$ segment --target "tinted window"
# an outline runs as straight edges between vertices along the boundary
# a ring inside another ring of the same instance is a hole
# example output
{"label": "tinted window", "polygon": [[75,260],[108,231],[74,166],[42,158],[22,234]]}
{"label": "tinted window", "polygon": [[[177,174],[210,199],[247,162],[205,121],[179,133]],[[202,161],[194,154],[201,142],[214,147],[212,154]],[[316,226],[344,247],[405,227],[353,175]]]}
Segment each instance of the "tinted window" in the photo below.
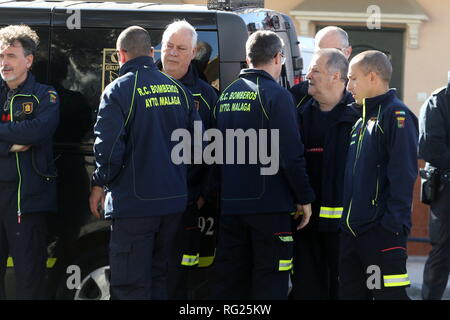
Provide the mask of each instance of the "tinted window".
{"label": "tinted window", "polygon": [[[119,67],[114,55],[116,40],[122,29],[82,29],[69,31],[65,28],[56,28],[53,33],[51,53],[50,83],[55,86],[61,97],[61,126],[55,137],[58,142],[92,142],[93,134],[91,129],[94,122],[102,91],[107,84],[117,78]],[[219,89],[219,71],[217,33],[213,31],[199,31],[199,43],[203,48],[197,58],[199,67],[204,71],[205,76],[215,87]],[[161,41],[163,30],[149,30],[153,45],[155,49],[155,62],[160,58]]]}

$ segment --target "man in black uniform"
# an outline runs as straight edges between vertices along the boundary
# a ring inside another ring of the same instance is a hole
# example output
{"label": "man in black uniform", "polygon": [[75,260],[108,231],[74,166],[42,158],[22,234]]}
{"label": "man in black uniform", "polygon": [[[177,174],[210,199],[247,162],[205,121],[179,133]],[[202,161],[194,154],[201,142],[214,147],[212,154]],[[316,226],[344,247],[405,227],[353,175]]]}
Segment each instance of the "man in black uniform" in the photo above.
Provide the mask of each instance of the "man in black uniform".
{"label": "man in black uniform", "polygon": [[0,104],[3,108],[0,126],[0,292],[0,298],[5,298],[3,281],[8,254],[12,255],[16,277],[16,299],[47,299],[46,269],[47,251],[47,213],[56,212],[56,186],[55,182],[56,172],[53,160],[53,151],[52,138],[59,121],[59,98],[52,87],[38,83],[30,71],[39,40],[37,34],[27,26],[8,26],[0,30],[0,69],[2,80],[0,80]]}
{"label": "man in black uniform", "polygon": [[432,248],[424,268],[424,272],[422,290],[422,299],[441,299],[448,281],[450,270],[450,131],[450,81],[448,86],[435,91],[422,107],[420,115],[419,126],[420,135],[419,142],[419,154],[426,161],[426,165],[425,169],[429,172],[435,170],[435,182],[436,186],[434,187],[435,197],[431,199],[430,208],[430,236]]}
{"label": "man in black uniform", "polygon": [[[205,221],[210,218],[215,219],[217,215],[217,203],[208,198],[203,189],[205,182],[207,171],[206,165],[195,165],[189,169],[201,171],[197,179],[188,181],[189,197],[188,207],[183,216],[174,244],[174,254],[172,258],[169,276],[169,299],[188,299],[189,271],[199,266],[200,261],[207,261],[203,266],[211,264],[213,260],[215,247],[207,248],[208,257],[200,256],[200,244],[204,243],[213,245],[215,237],[211,235],[201,234],[199,227],[199,217],[202,216]],[[202,120],[205,130],[212,127],[212,109],[215,105],[217,100],[217,94],[211,86],[200,78],[197,68],[191,62],[196,55],[197,33],[193,26],[184,20],[174,22],[167,27],[162,38],[162,52],[161,59],[163,71],[179,81],[192,93],[195,106]]]}
{"label": "man in black uniform", "polygon": [[357,111],[349,104],[354,101],[350,93],[345,90],[348,67],[348,61],[341,51],[334,49],[320,49],[313,56],[307,77],[309,84],[309,93],[313,98],[299,108],[300,125],[302,139],[305,146],[305,155],[308,175],[315,193],[316,199],[312,206],[312,215],[310,223],[303,229],[294,233],[294,272],[292,278],[293,287],[291,298],[296,299],[338,299],[338,294],[339,220],[342,214],[343,207],[342,200],[343,179],[351,129],[359,116]]}
{"label": "man in black uniform", "polygon": [[[288,283],[289,272],[292,268],[292,237],[290,213],[295,212],[297,217],[304,213],[299,228],[303,228],[308,223],[311,213],[310,203],[314,200],[314,194],[309,185],[296,113],[291,94],[277,83],[284,58],[282,40],[272,31],[258,31],[250,36],[246,44],[247,62],[250,68],[241,71],[240,77],[224,90],[214,111],[218,129],[227,138],[222,141],[241,140],[237,147],[228,143],[225,149],[226,163],[220,166],[221,182],[221,213],[216,265],[217,279],[215,298],[222,299],[287,299]],[[264,151],[270,150],[273,161],[262,161],[261,156]],[[256,161],[257,153],[254,147],[259,147],[259,161]]]}

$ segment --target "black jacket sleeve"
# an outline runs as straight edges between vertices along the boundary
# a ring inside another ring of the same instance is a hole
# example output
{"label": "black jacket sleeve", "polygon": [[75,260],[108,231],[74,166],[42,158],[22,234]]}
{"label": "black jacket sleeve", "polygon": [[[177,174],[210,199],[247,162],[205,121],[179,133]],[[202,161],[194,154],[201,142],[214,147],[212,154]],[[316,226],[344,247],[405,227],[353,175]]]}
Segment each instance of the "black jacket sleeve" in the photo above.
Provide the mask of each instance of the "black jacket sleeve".
{"label": "black jacket sleeve", "polygon": [[440,90],[437,94],[433,94],[424,104],[421,109],[419,124],[419,130],[420,134],[419,139],[419,154],[425,161],[430,163],[431,165],[440,169],[446,170],[450,169],[450,158],[449,131],[450,126],[449,109],[446,93],[446,90]]}

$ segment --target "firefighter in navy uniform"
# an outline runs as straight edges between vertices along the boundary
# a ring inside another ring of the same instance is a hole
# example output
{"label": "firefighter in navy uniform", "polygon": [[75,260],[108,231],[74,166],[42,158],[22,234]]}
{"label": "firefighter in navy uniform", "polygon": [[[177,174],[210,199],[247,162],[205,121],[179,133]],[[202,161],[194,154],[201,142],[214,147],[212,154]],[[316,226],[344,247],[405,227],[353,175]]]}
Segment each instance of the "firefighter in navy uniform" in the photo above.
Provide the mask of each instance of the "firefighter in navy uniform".
{"label": "firefighter in navy uniform", "polygon": [[167,274],[169,252],[182,214],[186,208],[188,198],[187,189],[187,167],[186,163],[176,164],[172,156],[172,150],[176,143],[170,139],[176,129],[193,129],[194,120],[201,121],[196,110],[192,106],[192,97],[179,82],[159,71],[153,61],[153,49],[148,31],[140,27],[133,26],[124,30],[119,36],[116,44],[120,66],[120,77],[107,86],[103,94],[94,131],[96,136],[94,151],[97,167],[93,175],[93,185],[90,198],[90,207],[95,216],[100,217],[98,206],[104,204],[105,216],[112,219],[112,227],[110,245],[110,263],[111,271],[110,290],[112,299],[167,299]]}
{"label": "firefighter in navy uniform", "polygon": [[0,297],[5,299],[4,278],[8,254],[13,258],[16,280],[16,299],[48,299],[46,277],[47,245],[47,215],[56,211],[56,187],[55,182],[56,172],[53,160],[53,151],[52,138],[59,121],[59,98],[52,87],[38,83],[30,72],[39,39],[36,33],[27,26],[10,26],[0,29],[0,70],[2,79],[0,83],[0,104],[2,108],[2,120],[0,124],[0,223]]}
{"label": "firefighter in navy uniform", "polygon": [[[187,299],[189,288],[189,270],[198,267],[201,259],[208,259],[208,264],[212,264],[212,259],[208,257],[214,257],[215,247],[207,248],[207,257],[201,257],[200,252],[201,244],[215,244],[214,239],[207,239],[212,236],[200,233],[199,224],[199,216],[203,217],[207,222],[210,217],[216,220],[217,214],[217,199],[207,194],[205,189],[208,170],[205,164],[193,165],[189,170],[199,171],[199,175],[195,173],[196,179],[191,179],[188,184],[189,198],[188,207],[183,216],[174,244],[174,255],[171,259],[169,277],[169,299]],[[181,82],[193,94],[194,105],[199,113],[205,130],[212,127],[212,109],[215,105],[218,97],[214,89],[199,77],[198,70],[191,62],[196,55],[197,33],[192,25],[184,20],[174,22],[168,26],[163,34],[161,55],[162,71]]]}
{"label": "firefighter in navy uniform", "polygon": [[[216,264],[216,282],[213,296],[217,299],[287,299],[289,272],[292,268],[292,246],[291,213],[295,211],[295,218],[302,217],[299,228],[303,228],[308,222],[311,212],[310,204],[314,199],[314,194],[309,185],[303,154],[303,148],[294,105],[290,94],[275,81],[280,75],[284,58],[282,40],[272,31],[258,31],[251,35],[246,44],[248,69],[241,71],[240,77],[235,81],[222,93],[214,110],[218,128],[225,136],[234,130],[244,132],[258,131],[259,135],[266,130],[268,136],[275,140],[249,141],[245,148],[245,164],[236,163],[236,158],[244,156],[239,154],[242,150],[234,145],[234,150],[230,150],[228,145],[223,156],[228,160],[220,166],[221,188],[221,207]],[[261,161],[254,164],[249,160],[254,156],[250,144],[256,145],[271,152],[271,156],[279,160],[279,169],[271,160],[263,165]],[[234,152],[233,162],[229,162],[230,152]]]}
{"label": "firefighter in navy uniform", "polygon": [[301,136],[304,143],[307,170],[316,198],[312,206],[313,213],[309,224],[303,229],[294,233],[294,271],[292,277],[293,286],[290,298],[295,299],[334,300],[338,299],[339,223],[342,213],[343,181],[351,128],[359,117],[358,113],[350,104],[354,101],[350,93],[345,90],[348,67],[348,62],[346,58],[338,49],[321,49],[316,52],[312,59],[310,69],[306,77],[310,83],[309,91],[313,98],[299,108]]}
{"label": "firefighter in navy uniform", "polygon": [[389,89],[392,67],[388,57],[382,52],[372,50],[363,52],[353,58],[350,63],[347,88],[353,95],[357,105],[362,109],[362,116],[354,126],[351,136],[344,181],[344,210],[341,221],[342,230],[341,234],[339,275],[340,287],[340,299],[409,299],[405,289],[410,283],[406,268],[407,251],[406,246],[408,234],[411,227],[411,210],[414,184],[418,173],[417,160],[418,126],[417,119],[405,104],[395,96],[395,90]]}

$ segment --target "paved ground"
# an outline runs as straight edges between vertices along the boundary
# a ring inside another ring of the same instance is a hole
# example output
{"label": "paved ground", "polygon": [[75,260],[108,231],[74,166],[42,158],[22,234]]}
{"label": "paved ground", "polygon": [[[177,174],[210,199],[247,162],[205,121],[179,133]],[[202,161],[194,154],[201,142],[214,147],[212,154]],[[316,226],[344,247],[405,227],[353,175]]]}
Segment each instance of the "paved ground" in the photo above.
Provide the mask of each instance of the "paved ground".
{"label": "paved ground", "polygon": [[[423,276],[423,271],[425,262],[427,257],[419,256],[409,256],[407,263],[407,269],[409,277],[411,282],[411,286],[408,290],[408,293],[411,299],[417,300],[421,300],[421,291]],[[449,280],[446,291],[444,295],[443,300],[450,300],[450,280]]]}

